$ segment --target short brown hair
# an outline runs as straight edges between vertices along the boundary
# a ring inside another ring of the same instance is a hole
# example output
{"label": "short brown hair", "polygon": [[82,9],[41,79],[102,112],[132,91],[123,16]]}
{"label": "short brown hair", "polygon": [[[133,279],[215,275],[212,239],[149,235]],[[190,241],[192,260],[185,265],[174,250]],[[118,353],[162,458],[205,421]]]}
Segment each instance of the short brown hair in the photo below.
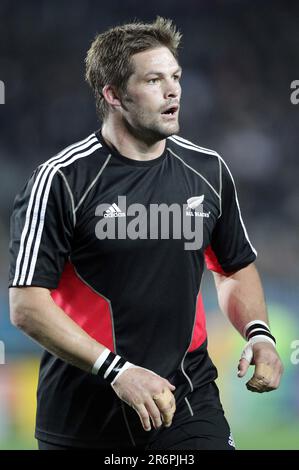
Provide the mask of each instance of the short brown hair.
{"label": "short brown hair", "polygon": [[102,92],[103,87],[108,84],[113,85],[121,92],[125,91],[126,85],[129,78],[133,71],[131,60],[132,55],[150,49],[163,46],[167,47],[177,60],[178,54],[178,48],[181,39],[181,35],[171,20],[159,17],[152,23],[143,23],[136,21],[132,23],[114,27],[101,34],[97,35],[92,43],[85,60],[86,64],[86,80],[94,92],[97,110],[100,118],[103,120],[107,114],[108,110],[108,106],[103,97]]}

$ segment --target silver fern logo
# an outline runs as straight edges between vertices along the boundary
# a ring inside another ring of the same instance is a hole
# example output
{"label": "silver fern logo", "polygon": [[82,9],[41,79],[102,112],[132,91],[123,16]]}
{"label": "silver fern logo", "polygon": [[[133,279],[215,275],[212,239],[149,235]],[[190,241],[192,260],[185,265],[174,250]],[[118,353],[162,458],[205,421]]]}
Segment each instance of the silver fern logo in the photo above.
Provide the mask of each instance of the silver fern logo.
{"label": "silver fern logo", "polygon": [[[204,195],[200,195],[202,196],[197,196],[189,198],[187,201],[187,207],[186,214],[187,216],[200,217],[204,217],[209,218],[210,216],[210,212],[204,212],[203,210],[203,206],[202,206],[204,199]],[[198,210],[195,209],[199,208],[198,209]]]}
{"label": "silver fern logo", "polygon": [[192,197],[187,200],[187,204],[190,209],[194,209],[203,203],[204,199],[204,195],[203,195],[196,197]]}

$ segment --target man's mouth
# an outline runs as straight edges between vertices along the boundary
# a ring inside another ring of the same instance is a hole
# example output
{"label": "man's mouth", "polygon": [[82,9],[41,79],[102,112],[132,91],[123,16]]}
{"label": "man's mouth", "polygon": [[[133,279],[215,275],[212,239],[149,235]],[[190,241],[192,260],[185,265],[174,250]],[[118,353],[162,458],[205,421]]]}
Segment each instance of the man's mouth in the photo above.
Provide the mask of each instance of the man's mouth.
{"label": "man's mouth", "polygon": [[178,111],[179,107],[178,105],[171,105],[173,106],[168,106],[167,108],[163,110],[161,114],[166,117],[170,117],[168,118],[174,117],[176,116]]}

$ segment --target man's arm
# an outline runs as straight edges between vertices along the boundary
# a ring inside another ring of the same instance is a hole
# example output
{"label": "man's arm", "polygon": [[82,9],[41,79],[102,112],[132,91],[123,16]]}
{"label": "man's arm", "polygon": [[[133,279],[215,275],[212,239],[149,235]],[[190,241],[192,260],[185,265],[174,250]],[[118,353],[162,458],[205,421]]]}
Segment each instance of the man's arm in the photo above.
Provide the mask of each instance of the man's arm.
{"label": "man's arm", "polygon": [[106,348],[93,339],[57,306],[53,300],[48,289],[39,287],[24,287],[20,288],[10,288],[10,314],[12,324],[21,330],[45,348],[55,355],[67,362],[87,372],[91,372],[92,366],[103,351]]}
{"label": "man's arm", "polygon": [[[213,273],[218,296],[219,306],[239,333],[244,337],[244,328],[250,322],[256,320],[261,320],[266,323],[269,324],[262,286],[259,276],[254,264],[253,263],[234,273],[228,275],[224,275],[214,272]],[[259,391],[269,391],[278,388],[283,371],[283,366],[275,348],[269,341],[256,342],[252,347],[253,355],[251,363],[255,365],[255,370],[254,379],[262,382],[261,387]],[[241,358],[238,368],[239,370],[238,377],[244,377],[250,364],[245,358]],[[271,377],[262,379],[259,372],[261,364],[266,364],[271,372]]]}
{"label": "man's arm", "polygon": [[[96,361],[106,348],[91,337],[55,304],[48,289],[39,287],[19,287],[10,289],[10,314],[12,323],[50,352],[65,361],[87,372],[91,373],[92,368]],[[165,425],[170,426],[175,409],[175,400],[172,392],[175,388],[170,382],[148,370],[140,367],[133,367],[124,371],[116,380],[112,387],[119,397],[135,409],[145,430],[151,430],[150,417],[155,428],[162,426],[161,415]],[[159,398],[154,400],[155,395]]]}

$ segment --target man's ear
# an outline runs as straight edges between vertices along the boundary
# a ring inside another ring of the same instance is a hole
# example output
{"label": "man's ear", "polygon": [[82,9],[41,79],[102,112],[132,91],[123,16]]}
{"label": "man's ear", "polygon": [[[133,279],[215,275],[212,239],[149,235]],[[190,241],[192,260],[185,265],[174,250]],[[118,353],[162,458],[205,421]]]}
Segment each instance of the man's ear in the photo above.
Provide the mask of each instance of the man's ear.
{"label": "man's ear", "polygon": [[102,94],[105,100],[110,106],[114,108],[121,107],[121,102],[119,93],[117,91],[114,86],[110,85],[105,85],[102,90]]}

